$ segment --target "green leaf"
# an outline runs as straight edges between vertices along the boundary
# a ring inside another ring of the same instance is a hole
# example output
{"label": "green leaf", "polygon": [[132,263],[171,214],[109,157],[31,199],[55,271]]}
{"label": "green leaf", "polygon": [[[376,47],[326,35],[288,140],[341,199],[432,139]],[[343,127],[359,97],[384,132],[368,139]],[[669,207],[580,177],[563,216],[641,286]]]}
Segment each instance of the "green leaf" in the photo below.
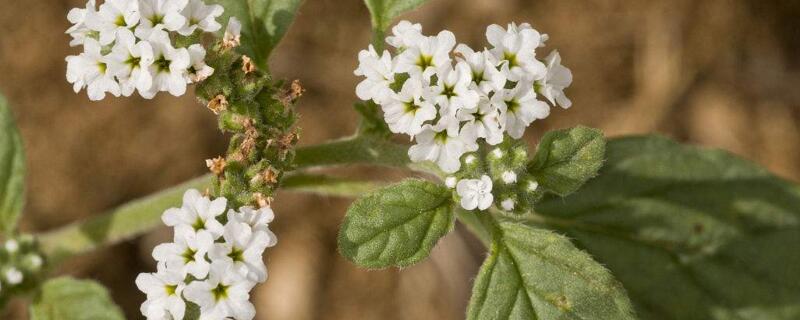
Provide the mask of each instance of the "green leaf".
{"label": "green leaf", "polygon": [[598,170],[602,167],[605,150],[605,141],[601,130],[579,126],[575,128],[554,131],[546,133],[540,142],[535,157],[528,166],[528,170],[537,180],[540,186],[546,190],[561,196],[565,196],[576,191],[587,181],[597,175]]}
{"label": "green leaf", "polygon": [[454,223],[451,191],[444,187],[424,180],[410,179],[369,194],[358,200],[349,208],[340,231],[338,242],[341,253],[352,262],[367,268],[384,268],[392,266],[403,267],[411,265],[427,257],[438,240],[452,230]]}
{"label": "green leaf", "polygon": [[79,280],[67,277],[61,277],[47,281],[31,305],[31,320],[106,320],[125,319],[119,307],[114,304],[105,288],[96,282],[88,280]]}
{"label": "green leaf", "polygon": [[241,49],[243,54],[247,55],[255,61],[258,67],[267,70],[268,57],[278,44],[292,23],[303,0],[210,0],[209,3],[216,3],[221,5],[226,9],[220,21],[228,21],[230,16],[235,16],[242,24],[242,41]]}
{"label": "green leaf", "polygon": [[575,248],[568,239],[549,231],[533,228],[516,222],[500,222],[495,225],[495,236],[490,255],[484,263],[475,282],[467,316],[469,320],[490,319],[604,319],[614,320],[635,319],[630,302],[623,288],[606,269],[596,262],[587,254]]}
{"label": "green leaf", "polygon": [[354,106],[357,111],[361,116],[358,131],[359,135],[366,135],[386,139],[392,136],[392,133],[385,121],[379,106],[370,100],[366,102],[357,102]]}
{"label": "green leaf", "polygon": [[25,161],[22,142],[17,130],[12,114],[4,98],[0,95],[0,231],[6,234],[10,234],[15,230],[24,202]]}
{"label": "green leaf", "polygon": [[373,27],[377,32],[381,33],[389,27],[394,19],[405,12],[415,9],[427,1],[428,0],[364,0],[371,14],[371,18]]}
{"label": "green leaf", "polygon": [[661,137],[636,137],[613,140],[608,145],[607,162],[600,175],[570,197],[546,199],[536,207],[541,216],[536,223],[561,230],[611,270],[627,289],[641,318],[658,320],[800,319],[800,188],[771,174],[755,165],[725,152],[682,145]]}

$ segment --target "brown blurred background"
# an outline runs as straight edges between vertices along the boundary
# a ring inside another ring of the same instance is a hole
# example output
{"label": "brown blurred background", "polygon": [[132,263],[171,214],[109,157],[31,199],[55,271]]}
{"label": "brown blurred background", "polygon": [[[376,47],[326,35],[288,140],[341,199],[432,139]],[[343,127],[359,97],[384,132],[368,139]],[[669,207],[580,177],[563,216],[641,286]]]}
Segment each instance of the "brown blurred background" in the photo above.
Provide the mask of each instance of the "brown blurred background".
{"label": "brown blurred background", "polygon": [[[455,32],[460,42],[483,47],[485,26],[492,23],[528,22],[551,37],[547,49],[558,49],[576,78],[568,93],[575,103],[571,110],[556,110],[548,120],[535,123],[527,138],[534,142],[545,130],[582,124],[602,128],[610,135],[658,132],[686,142],[728,149],[795,181],[800,174],[800,1],[788,0],[434,0],[405,18],[421,22],[428,34],[446,28]],[[83,93],[76,95],[65,80],[65,56],[78,52],[68,47],[66,12],[72,7],[83,6],[84,0],[1,0],[0,23],[0,90],[10,101],[22,133],[28,157],[28,201],[22,225],[26,231],[44,231],[92,215],[207,172],[203,160],[224,152],[226,140],[215,128],[215,118],[189,95],[179,98],[163,95],[152,101],[134,98],[90,102]],[[334,237],[349,200],[284,193],[277,199],[275,230],[281,242],[266,254],[271,278],[253,292],[260,319],[462,319],[472,279],[485,253],[462,229],[445,239],[429,260],[406,271],[362,271],[338,256]],[[357,117],[351,106],[354,101],[356,54],[369,43],[369,13],[360,0],[306,0],[295,24],[271,61],[277,78],[300,79],[308,90],[299,107],[304,144],[312,144],[353,133]],[[137,273],[155,269],[149,254],[155,244],[170,238],[166,229],[139,239],[72,261],[58,272],[102,280],[131,319],[139,318],[138,307],[145,297],[137,291],[133,281]],[[2,319],[26,319],[26,312],[18,305]]]}

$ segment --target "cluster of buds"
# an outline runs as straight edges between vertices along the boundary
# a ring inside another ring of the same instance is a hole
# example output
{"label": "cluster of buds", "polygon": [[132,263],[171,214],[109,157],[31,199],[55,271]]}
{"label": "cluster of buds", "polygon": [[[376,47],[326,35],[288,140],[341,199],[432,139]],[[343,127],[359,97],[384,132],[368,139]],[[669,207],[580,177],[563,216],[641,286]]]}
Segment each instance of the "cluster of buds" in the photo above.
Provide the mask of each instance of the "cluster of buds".
{"label": "cluster of buds", "polygon": [[14,238],[8,238],[0,247],[0,304],[3,304],[12,296],[18,295],[29,291],[36,287],[40,279],[44,264],[44,260],[38,249],[38,244],[32,236],[28,235],[25,235]]}
{"label": "cluster of buds", "polygon": [[503,142],[495,146],[483,148],[476,152],[466,154],[462,159],[462,170],[446,179],[446,183],[449,187],[457,189],[456,195],[464,208],[470,210],[475,209],[486,210],[494,203],[505,212],[521,214],[533,209],[534,204],[544,196],[544,190],[540,189],[538,183],[534,177],[528,173],[527,165],[528,161],[528,151],[524,141],[506,138]]}
{"label": "cluster of buds", "polygon": [[206,61],[216,72],[196,87],[198,97],[213,113],[219,116],[219,127],[224,132],[233,134],[226,155],[205,161],[210,170],[216,177],[214,193],[238,205],[269,206],[284,173],[290,170],[294,155],[294,147],[300,138],[294,127],[297,118],[292,106],[304,91],[297,81],[285,87],[258,68],[257,63],[248,56],[240,54],[236,49],[239,44],[238,25],[234,18],[223,39],[210,50]]}

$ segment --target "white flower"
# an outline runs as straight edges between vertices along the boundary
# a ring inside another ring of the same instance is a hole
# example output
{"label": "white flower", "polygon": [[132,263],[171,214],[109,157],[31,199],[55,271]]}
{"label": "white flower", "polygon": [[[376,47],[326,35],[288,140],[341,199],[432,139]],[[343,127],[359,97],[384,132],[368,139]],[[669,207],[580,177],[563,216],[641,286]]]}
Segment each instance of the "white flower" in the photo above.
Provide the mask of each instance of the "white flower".
{"label": "white flower", "polygon": [[506,211],[513,211],[515,207],[515,201],[512,199],[506,199],[501,202],[501,207]]}
{"label": "white flower", "polygon": [[236,47],[240,45],[241,33],[241,24],[239,20],[235,17],[231,17],[228,22],[223,38],[223,45],[228,48]]}
{"label": "white flower", "polygon": [[94,101],[101,100],[105,97],[106,93],[110,93],[116,96],[120,96],[120,85],[108,69],[109,56],[103,55],[101,45],[94,39],[88,38],[84,40],[84,52],[77,56],[70,56],[66,58],[67,64],[67,81],[73,84],[73,89],[77,92],[86,87],[89,98]]}
{"label": "white flower", "polygon": [[207,32],[215,32],[221,29],[222,26],[215,20],[223,14],[224,8],[219,5],[206,5],[203,0],[190,0],[181,13],[187,19],[187,23],[183,27],[178,30],[178,33],[185,36],[188,36],[195,32],[196,28]]}
{"label": "white flower", "polygon": [[421,75],[426,79],[435,74],[437,68],[443,67],[451,63],[450,54],[456,43],[454,33],[445,30],[439,33],[437,36],[421,37],[416,38],[413,44],[408,46],[397,58],[396,71],[399,73],[409,73],[412,77]]}
{"label": "white flower", "polygon": [[196,232],[185,226],[175,227],[174,243],[163,243],[155,247],[152,254],[155,260],[163,264],[169,270],[181,273],[184,276],[190,274],[197,278],[205,278],[209,270],[209,262],[204,258],[214,244],[214,240],[209,232],[203,230]]}
{"label": "white flower", "polygon": [[413,24],[409,21],[403,20],[392,28],[392,34],[394,35],[386,37],[386,41],[389,45],[402,50],[415,44],[418,39],[422,36],[421,32],[422,28],[421,24]]}
{"label": "white flower", "polygon": [[522,137],[526,128],[536,119],[545,119],[549,114],[550,108],[546,103],[536,99],[536,94],[531,83],[524,82],[519,82],[515,88],[496,93],[491,100],[499,108],[501,115],[501,121],[504,121],[504,127],[506,131],[512,138],[517,139]]}
{"label": "white flower", "polygon": [[502,177],[501,177],[504,183],[509,184],[516,183],[517,181],[517,176],[515,172],[511,171],[506,171],[502,173]]}
{"label": "white flower", "polygon": [[212,264],[208,279],[201,281],[194,281],[187,286],[184,291],[186,299],[199,305],[201,313],[200,320],[210,320],[225,319],[229,317],[239,320],[244,319],[252,319],[255,315],[255,308],[249,301],[249,292],[255,284],[242,276],[231,263],[219,261]]}
{"label": "white flower", "polygon": [[97,32],[88,28],[86,21],[96,13],[96,4],[95,0],[90,0],[86,3],[85,8],[74,8],[69,11],[67,18],[69,22],[73,24],[65,33],[70,35],[73,39],[69,45],[73,47],[84,45],[84,39],[91,36]]}
{"label": "white flower", "polygon": [[205,63],[206,51],[201,44],[192,44],[188,49],[190,60],[190,65],[188,69],[188,72],[190,83],[195,83],[200,82],[208,78],[214,73],[214,69]]}
{"label": "white flower", "polygon": [[8,283],[12,286],[14,286],[20,284],[24,279],[24,277],[22,273],[17,269],[13,267],[7,269],[4,273],[4,277]]}
{"label": "white flower", "polygon": [[215,243],[208,256],[214,261],[224,261],[233,264],[239,272],[251,281],[262,282],[266,280],[267,276],[267,270],[262,257],[264,250],[271,245],[275,245],[276,241],[271,235],[264,232],[253,232],[249,225],[236,221],[230,221],[225,227],[225,231],[223,235],[225,243]]}
{"label": "white flower", "polygon": [[157,92],[163,91],[167,91],[174,96],[181,96],[186,92],[187,86],[188,69],[190,65],[190,56],[187,48],[181,48],[177,49],[172,46],[168,34],[163,31],[153,32],[149,40],[153,49],[154,63],[151,65],[149,70],[153,77],[153,85],[149,91],[141,93],[143,97],[149,99],[154,97]]}
{"label": "white flower", "polygon": [[185,303],[181,296],[185,287],[184,280],[184,276],[179,273],[167,270],[160,270],[156,273],[142,273],[137,276],[135,282],[139,290],[143,292],[147,295],[147,299],[142,305],[140,309],[141,313],[148,319],[158,320],[165,319],[183,319],[185,311]]}
{"label": "white flower", "polygon": [[494,198],[491,192],[492,190],[492,181],[487,175],[483,175],[480,179],[464,179],[458,182],[456,190],[461,199],[461,206],[466,210],[475,210],[476,208],[480,210],[486,210],[492,205]]}
{"label": "white flower", "polygon": [[411,160],[415,162],[426,161],[431,161],[436,163],[441,169],[447,173],[453,173],[459,170],[461,166],[460,158],[464,153],[478,150],[474,133],[468,128],[462,128],[458,134],[454,134],[442,126],[434,126],[426,125],[421,132],[416,136],[417,144],[409,148],[408,154]]}
{"label": "white flower", "polygon": [[109,59],[109,71],[119,79],[122,95],[129,96],[136,90],[140,92],[147,92],[152,87],[152,77],[149,70],[154,61],[152,48],[149,42],[143,41],[137,43],[133,34],[130,30],[124,29],[117,32],[117,39]]}
{"label": "white flower", "polygon": [[411,135],[415,135],[421,132],[424,121],[433,120],[436,116],[436,107],[423,99],[423,89],[422,84],[418,79],[410,78],[404,84],[399,93],[391,93],[385,104],[381,104],[385,119],[391,131],[397,133],[405,133]]}
{"label": "white flower", "polygon": [[138,37],[142,39],[149,39],[151,35],[154,31],[164,30],[171,31],[177,31],[184,27],[187,23],[187,18],[181,14],[182,10],[186,7],[188,0],[138,0],[140,15],[140,23],[137,27],[135,32]]}
{"label": "white flower", "polygon": [[527,189],[529,190],[527,191],[533,192],[537,190],[539,186],[539,183],[536,181],[529,181]]}
{"label": "white flower", "polygon": [[454,117],[459,109],[474,109],[478,103],[480,98],[479,93],[469,88],[472,81],[472,73],[468,64],[464,62],[459,62],[454,68],[448,65],[439,68],[436,73],[437,77],[437,84],[431,88],[431,99],[441,106],[440,113],[447,116]]}
{"label": "white flower", "polygon": [[523,24],[519,26],[513,23],[508,26],[508,30],[504,29],[498,25],[492,25],[488,27],[486,33],[487,39],[493,47],[490,51],[502,65],[502,69],[510,81],[532,81],[541,79],[546,74],[546,68],[544,64],[536,59],[535,51],[542,43],[542,36],[528,24]]}
{"label": "white flower", "polygon": [[464,127],[473,127],[469,130],[474,130],[477,138],[484,138],[487,143],[491,145],[497,145],[503,141],[503,123],[501,123],[500,115],[496,106],[487,100],[482,100],[476,109],[470,110],[460,110],[459,115],[459,119],[465,122]]}
{"label": "white flower", "polygon": [[232,209],[228,210],[227,217],[230,224],[230,221],[235,221],[247,224],[252,228],[254,232],[265,232],[273,242],[270,242],[269,247],[274,246],[277,242],[277,237],[269,230],[269,224],[274,220],[274,213],[272,209],[268,207],[258,209],[248,206],[240,207],[238,211]]}
{"label": "white flower", "polygon": [[572,74],[570,70],[562,65],[560,54],[555,50],[546,58],[547,68],[546,77],[539,82],[537,84],[542,95],[550,101],[553,105],[557,104],[566,109],[571,107],[572,103],[569,98],[568,99],[564,93],[564,89],[570,86],[572,82]]}
{"label": "white flower", "polygon": [[140,20],[140,15],[138,9],[138,2],[129,0],[108,0],[101,5],[96,13],[90,13],[86,21],[86,25],[91,29],[99,32],[99,42],[103,45],[109,45],[117,39],[117,32],[132,28],[138,24]]}
{"label": "white flower", "polygon": [[461,44],[456,47],[455,52],[461,55],[458,59],[467,63],[471,69],[472,75],[472,80],[477,87],[482,93],[487,95],[491,92],[503,89],[507,80],[506,76],[495,67],[496,63],[492,61],[493,56],[487,52],[476,52],[465,44]]}
{"label": "white flower", "polygon": [[208,198],[201,195],[200,192],[194,189],[190,189],[185,192],[183,198],[183,203],[181,208],[173,208],[166,210],[162,216],[162,221],[168,226],[176,227],[185,226],[191,227],[195,232],[205,230],[209,232],[215,240],[223,234],[223,227],[215,218],[226,211],[227,199],[220,197],[212,201]]}
{"label": "white flower", "polygon": [[392,92],[389,86],[395,81],[394,77],[392,57],[388,51],[384,51],[382,55],[379,55],[371,44],[367,50],[363,50],[358,54],[359,63],[359,67],[354,71],[354,75],[367,77],[356,86],[356,93],[359,98],[366,101],[371,99],[376,101],[376,103],[381,104],[385,101]]}

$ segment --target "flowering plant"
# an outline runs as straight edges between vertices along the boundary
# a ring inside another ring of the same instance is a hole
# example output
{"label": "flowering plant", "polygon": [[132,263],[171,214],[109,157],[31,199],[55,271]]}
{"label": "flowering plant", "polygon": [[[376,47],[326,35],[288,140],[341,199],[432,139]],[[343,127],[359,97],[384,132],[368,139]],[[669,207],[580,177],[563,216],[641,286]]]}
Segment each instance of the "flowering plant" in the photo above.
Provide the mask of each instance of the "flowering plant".
{"label": "flowering plant", "polygon": [[[438,241],[462,224],[488,248],[487,258],[476,277],[466,317],[470,319],[796,319],[800,314],[800,276],[795,269],[800,257],[800,193],[798,187],[726,152],[686,146],[657,136],[606,139],[601,131],[582,126],[547,132],[531,150],[525,139],[527,128],[547,118],[553,109],[563,113],[574,105],[566,93],[574,77],[555,49],[546,54],[549,37],[527,23],[487,26],[485,47],[459,44],[450,30],[427,35],[420,24],[395,20],[400,14],[420,6],[425,0],[365,0],[372,17],[374,40],[353,59],[360,82],[354,90],[361,122],[354,136],[317,145],[296,147],[300,137],[294,105],[305,91],[298,80],[288,83],[271,78],[267,59],[285,33],[300,6],[301,0],[91,0],[68,13],[70,44],[83,51],[66,59],[66,79],[77,93],[85,89],[90,101],[135,94],[149,100],[161,92],[182,96],[192,84],[199,101],[217,118],[219,129],[231,137],[226,154],[205,161],[210,174],[123,206],[108,214],[40,234],[23,234],[17,226],[24,200],[24,157],[19,136],[5,101],[0,99],[0,280],[0,304],[14,297],[32,297],[30,312],[33,319],[123,319],[122,313],[98,282],[48,275],[52,267],[77,254],[132,238],[164,225],[172,228],[172,242],[158,244],[151,253],[156,267],[139,275],[134,283],[142,293],[141,315],[149,319],[254,319],[257,307],[250,302],[250,290],[269,279],[264,256],[278,241],[270,226],[276,215],[272,208],[278,189],[357,198],[347,212],[338,237],[339,252],[354,264],[369,269],[411,266],[428,258]],[[421,175],[392,184],[321,175],[309,169],[345,165],[395,166]]]}

